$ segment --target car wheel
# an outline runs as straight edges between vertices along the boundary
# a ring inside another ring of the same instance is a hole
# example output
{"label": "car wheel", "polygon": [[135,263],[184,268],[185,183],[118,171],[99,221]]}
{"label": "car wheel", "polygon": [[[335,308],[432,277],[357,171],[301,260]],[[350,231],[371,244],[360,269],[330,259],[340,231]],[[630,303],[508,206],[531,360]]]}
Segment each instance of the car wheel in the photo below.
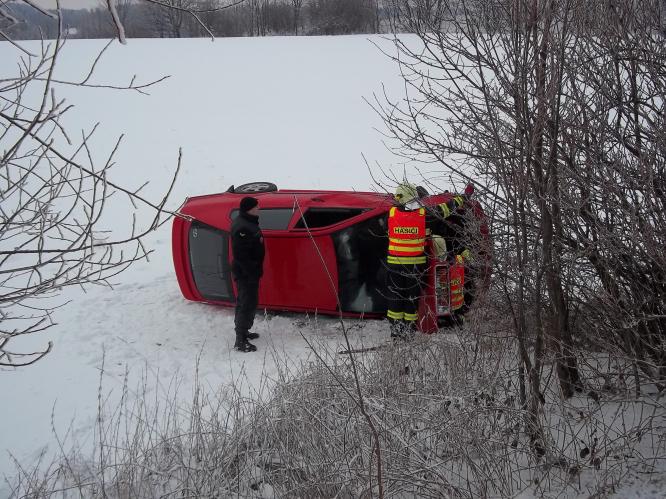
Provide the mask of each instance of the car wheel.
{"label": "car wheel", "polygon": [[278,187],[274,184],[269,182],[250,182],[252,183],[247,183],[234,188],[234,193],[245,193],[249,194],[254,193],[259,193],[276,191]]}

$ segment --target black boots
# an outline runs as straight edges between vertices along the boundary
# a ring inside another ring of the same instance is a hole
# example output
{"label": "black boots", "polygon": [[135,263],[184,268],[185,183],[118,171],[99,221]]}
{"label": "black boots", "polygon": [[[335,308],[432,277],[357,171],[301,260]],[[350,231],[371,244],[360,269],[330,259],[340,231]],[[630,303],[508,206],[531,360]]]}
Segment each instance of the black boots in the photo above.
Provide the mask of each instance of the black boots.
{"label": "black boots", "polygon": [[257,350],[257,347],[249,342],[248,340],[253,339],[253,340],[259,338],[260,335],[258,333],[240,332],[242,333],[236,332],[236,341],[234,347],[238,351],[247,353],[248,352],[253,352]]}
{"label": "black boots", "polygon": [[390,333],[391,339],[395,341],[401,336],[402,331],[402,327],[401,321],[394,321],[389,319],[390,325]]}
{"label": "black boots", "polygon": [[236,341],[234,348],[239,351],[242,352],[248,353],[249,352],[253,352],[257,350],[257,347],[246,340],[240,342]]}
{"label": "black boots", "polygon": [[409,321],[395,320],[391,321],[390,328],[391,334],[390,332],[391,339],[395,342],[403,341],[406,342],[413,340],[415,336],[416,329],[416,325],[415,321]]}

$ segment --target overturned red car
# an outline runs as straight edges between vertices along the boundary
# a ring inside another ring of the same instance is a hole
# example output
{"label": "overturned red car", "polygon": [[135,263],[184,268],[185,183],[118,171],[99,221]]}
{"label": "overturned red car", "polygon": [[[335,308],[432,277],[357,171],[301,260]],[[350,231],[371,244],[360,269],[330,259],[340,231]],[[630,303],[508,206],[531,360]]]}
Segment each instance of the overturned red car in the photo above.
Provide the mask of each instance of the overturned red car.
{"label": "overturned red car", "polygon": [[[392,195],[373,192],[295,190],[278,190],[274,183],[258,182],[230,188],[227,192],[188,198],[180,210],[183,216],[174,218],[172,233],[172,245],[175,270],[182,294],[186,299],[228,306],[234,306],[236,293],[231,273],[231,253],[230,228],[242,197],[252,194],[260,200],[259,222],[264,236],[266,251],[263,277],[260,282],[259,307],[271,310],[301,311],[350,316],[384,317],[387,307],[386,291],[387,215],[394,203]],[[430,258],[429,271],[425,279],[419,324],[421,330],[430,331],[437,328],[437,322],[451,315],[448,265],[447,261]],[[483,240],[488,240],[488,231],[483,213],[478,203],[470,202],[474,216],[480,223],[474,225]],[[424,206],[445,202],[455,194],[447,193],[420,198]],[[486,281],[489,271],[489,263],[485,260],[474,279]]]}

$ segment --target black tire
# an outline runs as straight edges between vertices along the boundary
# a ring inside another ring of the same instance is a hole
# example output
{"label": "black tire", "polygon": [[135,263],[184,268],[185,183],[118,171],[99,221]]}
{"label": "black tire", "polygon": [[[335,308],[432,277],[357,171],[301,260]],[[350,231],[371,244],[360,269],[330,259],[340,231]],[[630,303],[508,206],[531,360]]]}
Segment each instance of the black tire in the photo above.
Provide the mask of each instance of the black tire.
{"label": "black tire", "polygon": [[249,194],[253,194],[260,193],[277,191],[277,187],[275,184],[268,182],[252,182],[250,183],[246,183],[234,188],[234,193]]}

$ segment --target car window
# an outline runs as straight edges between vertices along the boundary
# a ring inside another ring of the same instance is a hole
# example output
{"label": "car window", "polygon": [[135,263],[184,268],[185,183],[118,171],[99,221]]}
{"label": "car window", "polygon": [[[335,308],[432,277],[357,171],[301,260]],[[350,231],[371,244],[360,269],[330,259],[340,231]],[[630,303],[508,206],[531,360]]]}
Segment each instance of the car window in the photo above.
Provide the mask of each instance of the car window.
{"label": "car window", "polygon": [[363,213],[367,209],[359,208],[308,208],[295,226],[296,229],[303,229],[307,228],[312,229],[325,227],[333,225]]}
{"label": "car window", "polygon": [[[259,225],[262,230],[287,230],[290,221],[293,215],[293,208],[268,208],[268,209],[259,209]],[[231,212],[230,216],[232,220],[238,216],[239,210],[237,209]]]}
{"label": "car window", "polygon": [[231,284],[231,278],[228,257],[228,233],[193,220],[189,233],[189,251],[191,271],[198,291],[204,299],[228,301],[233,300]]}

